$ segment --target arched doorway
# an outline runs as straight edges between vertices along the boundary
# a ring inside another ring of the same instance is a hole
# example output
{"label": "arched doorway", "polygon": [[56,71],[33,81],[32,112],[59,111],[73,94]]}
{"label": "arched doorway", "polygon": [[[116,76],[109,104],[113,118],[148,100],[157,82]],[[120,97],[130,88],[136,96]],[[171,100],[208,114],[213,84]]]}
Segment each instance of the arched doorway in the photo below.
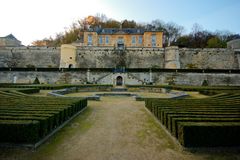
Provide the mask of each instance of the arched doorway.
{"label": "arched doorway", "polygon": [[122,76],[118,76],[116,79],[116,85],[118,86],[122,86],[123,84],[123,80]]}
{"label": "arched doorway", "polygon": [[69,69],[74,67],[73,66],[72,64],[71,64],[70,63],[68,67]]}

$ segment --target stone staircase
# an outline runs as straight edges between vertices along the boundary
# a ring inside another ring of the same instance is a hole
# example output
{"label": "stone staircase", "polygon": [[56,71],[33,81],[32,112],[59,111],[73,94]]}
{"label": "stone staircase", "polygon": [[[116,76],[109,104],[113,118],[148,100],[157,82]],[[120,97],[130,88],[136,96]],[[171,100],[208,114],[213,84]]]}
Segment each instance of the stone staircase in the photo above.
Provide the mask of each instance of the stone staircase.
{"label": "stone staircase", "polygon": [[143,84],[143,81],[131,73],[126,74],[128,75],[128,79],[133,79],[137,81],[139,83]]}
{"label": "stone staircase", "polygon": [[99,82],[106,77],[112,75],[112,73],[109,73],[97,79],[96,82]]}
{"label": "stone staircase", "polygon": [[113,92],[127,92],[129,90],[127,88],[121,87],[115,87],[110,90]]}

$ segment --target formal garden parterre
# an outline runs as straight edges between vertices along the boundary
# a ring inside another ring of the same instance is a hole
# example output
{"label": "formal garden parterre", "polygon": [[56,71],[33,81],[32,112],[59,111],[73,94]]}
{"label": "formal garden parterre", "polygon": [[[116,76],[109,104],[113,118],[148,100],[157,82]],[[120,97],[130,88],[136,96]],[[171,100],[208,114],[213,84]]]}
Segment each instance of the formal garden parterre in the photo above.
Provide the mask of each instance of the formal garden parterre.
{"label": "formal garden parterre", "polygon": [[[175,89],[187,91],[198,91],[204,94],[211,95],[209,98],[197,99],[190,99],[186,98],[182,99],[152,98],[145,98],[145,107],[154,114],[154,115],[177,140],[185,147],[240,147],[240,141],[239,137],[240,133],[240,87],[209,87],[171,86],[161,85],[163,86],[143,85],[139,86],[133,85],[126,86],[129,90],[137,88],[148,92],[157,91],[162,88],[169,90]],[[86,98],[55,97],[37,97],[29,95],[31,93],[37,93],[41,89],[57,89],[69,87],[76,87],[80,90],[96,91],[103,90],[107,91],[111,90],[112,85],[35,85],[20,84],[14,85],[10,84],[0,89],[0,140],[1,144],[24,144],[34,146],[53,132],[72,117],[81,111],[87,106],[87,102]]]}
{"label": "formal garden parterre", "polygon": [[72,117],[84,109],[87,105],[87,100],[84,98],[67,98],[45,97],[36,97],[24,94],[25,93],[35,93],[40,90],[35,88],[29,89],[2,89],[0,92],[0,140],[1,144],[19,144],[28,146],[35,147],[37,143],[46,137]]}
{"label": "formal garden parterre", "polygon": [[[240,95],[237,87],[235,91],[231,86],[227,91],[227,88],[219,90],[214,89],[214,92],[216,95],[203,99],[146,99],[145,104],[146,108],[154,114],[154,115],[179,142],[185,147],[233,147],[240,146],[240,137],[239,139],[240,131]],[[210,89],[203,92],[212,94],[213,92],[212,88]],[[220,93],[225,92],[227,93]]]}

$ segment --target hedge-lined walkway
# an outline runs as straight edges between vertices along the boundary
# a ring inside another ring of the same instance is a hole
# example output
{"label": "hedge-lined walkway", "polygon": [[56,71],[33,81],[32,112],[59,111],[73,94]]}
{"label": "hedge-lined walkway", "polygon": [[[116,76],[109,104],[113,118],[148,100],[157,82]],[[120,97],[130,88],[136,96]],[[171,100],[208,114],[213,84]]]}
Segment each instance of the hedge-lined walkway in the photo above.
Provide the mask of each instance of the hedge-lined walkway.
{"label": "hedge-lined walkway", "polygon": [[129,97],[105,97],[99,102],[89,101],[89,108],[82,114],[58,133],[48,142],[33,152],[32,151],[15,149],[14,150],[6,149],[0,149],[0,159],[7,159],[11,160],[16,159],[28,160],[26,159],[36,160],[34,159],[45,160],[168,160],[175,160],[210,159],[240,159],[240,154],[234,153],[221,152],[211,153],[202,152],[197,153],[193,153],[182,151],[180,146],[175,143],[166,133],[146,110],[144,107],[144,102],[138,102]]}

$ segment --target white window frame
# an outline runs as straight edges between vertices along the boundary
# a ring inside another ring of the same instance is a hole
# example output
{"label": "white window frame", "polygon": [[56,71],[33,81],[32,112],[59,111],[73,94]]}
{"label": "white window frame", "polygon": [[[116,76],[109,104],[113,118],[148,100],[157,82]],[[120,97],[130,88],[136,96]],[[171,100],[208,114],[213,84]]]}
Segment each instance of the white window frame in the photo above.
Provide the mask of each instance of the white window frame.
{"label": "white window frame", "polygon": [[103,44],[103,37],[101,36],[99,36],[99,44]]}
{"label": "white window frame", "polygon": [[156,47],[156,34],[152,34],[151,41],[152,43],[152,47]]}
{"label": "white window frame", "polygon": [[136,36],[132,36],[132,44],[136,44]]}
{"label": "white window frame", "polygon": [[139,37],[138,42],[140,44],[144,43],[143,42],[143,36],[139,36],[138,39]]}
{"label": "white window frame", "polygon": [[92,35],[90,34],[88,34],[88,45],[92,45],[93,44],[92,41]]}
{"label": "white window frame", "polygon": [[109,44],[109,36],[106,36],[105,39],[105,43],[108,44]]}

